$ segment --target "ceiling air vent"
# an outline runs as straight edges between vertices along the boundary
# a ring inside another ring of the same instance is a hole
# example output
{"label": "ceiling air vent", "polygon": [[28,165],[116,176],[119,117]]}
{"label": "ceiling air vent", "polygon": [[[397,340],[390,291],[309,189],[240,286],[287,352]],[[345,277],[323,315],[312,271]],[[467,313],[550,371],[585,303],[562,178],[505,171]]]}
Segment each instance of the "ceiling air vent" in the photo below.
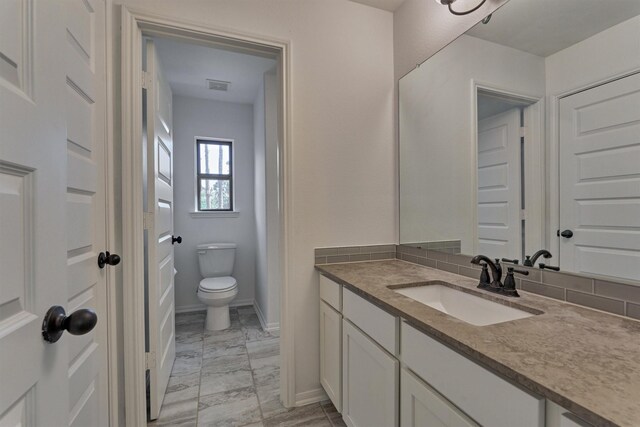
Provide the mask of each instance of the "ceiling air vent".
{"label": "ceiling air vent", "polygon": [[229,85],[230,87],[231,82],[206,79],[208,89],[213,90],[220,91],[224,91],[224,92],[228,91]]}

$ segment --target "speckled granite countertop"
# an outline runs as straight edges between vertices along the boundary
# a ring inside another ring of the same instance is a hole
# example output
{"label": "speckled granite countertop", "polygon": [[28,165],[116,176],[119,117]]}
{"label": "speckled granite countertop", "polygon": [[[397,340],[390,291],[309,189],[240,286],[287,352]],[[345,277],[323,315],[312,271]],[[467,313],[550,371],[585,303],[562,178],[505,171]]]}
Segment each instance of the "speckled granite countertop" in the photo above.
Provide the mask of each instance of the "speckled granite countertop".
{"label": "speckled granite countertop", "polygon": [[[640,426],[640,322],[557,301],[520,291],[521,298],[509,298],[476,290],[477,280],[398,260],[353,263],[317,265],[316,270],[393,314],[402,317],[412,325],[456,349],[461,353],[533,392],[550,399],[596,426]],[[444,281],[464,290],[486,295],[489,299],[544,312],[528,318],[486,326],[473,326],[393,291],[389,286],[418,284],[435,280]]]}

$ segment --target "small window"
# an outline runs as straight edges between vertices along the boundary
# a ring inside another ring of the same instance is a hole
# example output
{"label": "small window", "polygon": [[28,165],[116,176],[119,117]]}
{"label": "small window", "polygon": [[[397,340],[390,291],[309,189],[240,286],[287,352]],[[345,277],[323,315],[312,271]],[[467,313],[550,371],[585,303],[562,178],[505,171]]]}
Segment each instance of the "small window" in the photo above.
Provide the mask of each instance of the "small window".
{"label": "small window", "polygon": [[231,141],[211,140],[197,139],[197,181],[198,195],[197,204],[198,211],[233,211],[233,172],[232,168],[233,162],[233,146]]}

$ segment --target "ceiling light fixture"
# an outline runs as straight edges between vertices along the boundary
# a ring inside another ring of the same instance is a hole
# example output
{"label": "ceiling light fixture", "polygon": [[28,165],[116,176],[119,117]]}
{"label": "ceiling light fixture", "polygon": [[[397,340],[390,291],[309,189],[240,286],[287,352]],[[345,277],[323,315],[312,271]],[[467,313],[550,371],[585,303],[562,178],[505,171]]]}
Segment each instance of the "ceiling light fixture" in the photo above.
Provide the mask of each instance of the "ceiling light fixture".
{"label": "ceiling light fixture", "polygon": [[465,11],[457,11],[452,8],[452,4],[457,0],[434,0],[439,4],[448,6],[449,10],[452,14],[460,16],[469,14],[479,9],[486,1],[487,0],[481,0],[479,4],[473,8]]}

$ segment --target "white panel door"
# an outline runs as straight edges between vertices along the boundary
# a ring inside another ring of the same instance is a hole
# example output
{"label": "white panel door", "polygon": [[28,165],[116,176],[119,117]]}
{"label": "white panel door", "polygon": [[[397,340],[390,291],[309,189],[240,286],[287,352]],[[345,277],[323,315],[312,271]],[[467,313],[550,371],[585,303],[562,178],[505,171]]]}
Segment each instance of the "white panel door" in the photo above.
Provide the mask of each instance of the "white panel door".
{"label": "white panel door", "polygon": [[[104,0],[65,0],[63,4],[66,28],[65,67],[66,74],[65,103],[67,138],[67,186],[66,190],[68,311],[74,311],[80,308],[92,308],[100,315],[106,312],[106,274],[112,267],[97,268],[96,260],[99,253],[106,250],[105,144],[106,124],[105,4]],[[69,339],[68,369],[70,426],[108,426],[108,417],[106,331],[106,317],[102,316],[102,320],[90,334]]]}
{"label": "white panel door", "polygon": [[[0,6],[0,278],[0,425],[53,426],[109,426],[105,299],[107,269],[100,270],[97,263],[98,252],[105,250],[105,179],[104,175],[105,125],[105,3],[101,0],[67,0],[59,2],[26,0],[5,0]],[[93,309],[97,315],[97,325],[86,334],[74,336],[65,331],[56,343],[44,342],[42,330],[43,317],[51,306],[63,306],[67,315],[79,309]]]}
{"label": "white panel door", "polygon": [[636,74],[565,98],[560,100],[560,231],[570,230],[573,234],[572,238],[560,237],[560,265],[563,270],[582,273],[597,274],[640,280],[640,74]]}
{"label": "white panel door", "polygon": [[146,218],[148,258],[148,323],[150,363],[150,419],[156,419],[159,415],[175,357],[174,257],[172,236],[173,226],[172,125],[172,92],[162,74],[162,70],[152,40],[148,40],[146,44],[147,84],[146,94],[147,152],[147,209]]}
{"label": "white panel door", "polygon": [[399,379],[399,362],[367,336],[345,319],[343,325],[343,406],[342,411],[343,419],[349,427],[393,427],[398,425],[399,411],[398,405]]}
{"label": "white panel door", "polygon": [[478,228],[478,252],[493,258],[520,258],[521,253],[522,231],[520,215],[521,209],[521,167],[520,108],[515,108],[506,112],[478,121],[478,204],[477,208]]}

